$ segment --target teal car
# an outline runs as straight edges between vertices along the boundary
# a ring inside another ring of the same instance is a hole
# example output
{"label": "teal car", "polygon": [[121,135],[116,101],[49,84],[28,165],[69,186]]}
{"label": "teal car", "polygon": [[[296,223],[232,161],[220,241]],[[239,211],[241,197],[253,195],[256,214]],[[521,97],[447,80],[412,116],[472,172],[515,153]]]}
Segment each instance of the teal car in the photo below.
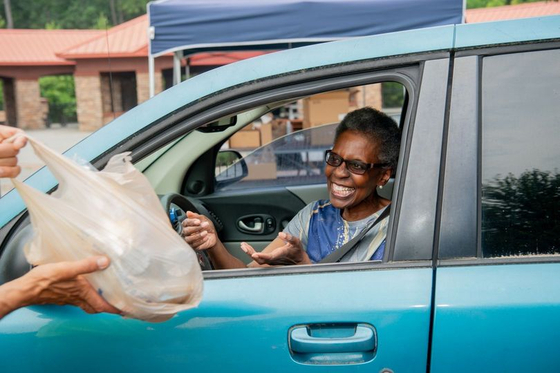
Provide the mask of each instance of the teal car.
{"label": "teal car", "polygon": [[[210,262],[202,260],[205,291],[201,304],[162,323],[150,323],[109,314],[89,315],[72,306],[31,306],[17,310],[0,320],[0,366],[2,372],[62,371],[203,372],[560,372],[560,355],[556,344],[560,329],[560,104],[560,16],[512,21],[446,26],[351,39],[274,53],[218,68],[172,87],[114,120],[69,150],[101,169],[114,154],[131,151],[134,165],[145,174],[173,217],[185,210],[197,210],[211,218],[230,253],[248,261],[238,246],[243,240],[263,249],[303,206],[327,195],[320,153],[332,142],[332,127],[340,118],[312,124],[310,110],[299,129],[292,110],[302,111],[319,95],[343,96],[348,110],[374,104],[371,93],[397,86],[391,109],[403,132],[399,165],[390,190],[383,190],[393,202],[384,259],[380,262],[338,263],[255,269],[213,270]],[[30,270],[20,250],[31,233],[29,217],[17,191],[0,198],[0,281],[6,282]],[[44,168],[25,182],[46,193],[55,189],[58,181]],[[258,132],[259,140],[252,149],[235,146],[235,136],[249,138]]]}

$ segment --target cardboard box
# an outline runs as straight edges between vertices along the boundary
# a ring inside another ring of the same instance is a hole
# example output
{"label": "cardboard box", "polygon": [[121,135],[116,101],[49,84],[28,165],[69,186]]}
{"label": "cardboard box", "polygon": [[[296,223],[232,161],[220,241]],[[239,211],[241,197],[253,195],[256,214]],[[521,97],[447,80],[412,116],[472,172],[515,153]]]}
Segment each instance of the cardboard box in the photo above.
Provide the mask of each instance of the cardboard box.
{"label": "cardboard box", "polygon": [[272,135],[272,125],[271,123],[267,123],[265,124],[261,124],[260,129],[260,140],[261,146],[267,144],[271,142],[273,138]]}
{"label": "cardboard box", "polygon": [[230,148],[234,149],[239,148],[256,148],[260,146],[260,130],[246,130],[244,131],[240,131],[236,133],[230,138],[229,143]]}
{"label": "cardboard box", "polygon": [[268,180],[277,178],[277,167],[275,162],[265,162],[267,163],[248,164],[248,176],[243,180]]}
{"label": "cardboard box", "polygon": [[303,100],[303,112],[304,116],[303,121],[303,128],[307,128],[332,123],[338,123],[349,111],[349,90],[342,90],[340,91],[334,91],[311,96]]}

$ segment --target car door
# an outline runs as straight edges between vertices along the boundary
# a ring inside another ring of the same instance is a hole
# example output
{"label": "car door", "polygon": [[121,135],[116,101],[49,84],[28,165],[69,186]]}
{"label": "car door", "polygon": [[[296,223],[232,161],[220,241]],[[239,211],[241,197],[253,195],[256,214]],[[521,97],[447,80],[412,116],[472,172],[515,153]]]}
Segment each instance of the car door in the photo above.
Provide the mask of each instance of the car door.
{"label": "car door", "polygon": [[[427,367],[431,319],[433,274],[433,254],[438,186],[441,160],[449,65],[448,52],[433,52],[425,55],[406,56],[332,66],[247,84],[210,99],[225,104],[183,109],[196,119],[196,115],[216,118],[271,99],[270,94],[278,99],[284,95],[298,97],[305,90],[315,93],[390,77],[405,85],[409,93],[399,165],[396,175],[386,253],[382,263],[371,262],[205,272],[203,300],[198,308],[182,312],[167,322],[154,324],[107,314],[89,315],[74,307],[34,306],[23,308],[8,315],[0,323],[0,361],[4,370],[23,372],[40,370],[46,372],[65,370],[88,371],[224,371],[239,372],[332,370],[334,365],[338,371],[424,371]],[[151,138],[132,156],[154,151],[154,143],[166,144],[173,129],[163,133],[148,127],[146,133],[130,138],[130,142]],[[225,100],[238,92],[238,99]]]}
{"label": "car door", "polygon": [[559,127],[560,44],[540,42],[499,48],[468,50],[458,54],[455,62],[444,187],[439,259],[435,297],[435,312],[431,362],[432,372],[481,372],[490,371],[525,372],[529,371],[554,372],[560,369],[556,343],[560,322],[558,317],[560,310],[560,221],[557,214],[560,205],[558,165],[560,161],[558,147]]}

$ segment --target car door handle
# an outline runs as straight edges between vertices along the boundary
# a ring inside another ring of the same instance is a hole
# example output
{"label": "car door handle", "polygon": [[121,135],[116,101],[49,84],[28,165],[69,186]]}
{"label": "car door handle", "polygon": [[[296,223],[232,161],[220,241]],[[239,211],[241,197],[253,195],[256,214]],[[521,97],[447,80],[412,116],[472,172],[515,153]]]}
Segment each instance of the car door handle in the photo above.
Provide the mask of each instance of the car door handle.
{"label": "car door handle", "polygon": [[292,328],[290,335],[290,347],[293,353],[304,354],[362,352],[374,351],[376,347],[376,335],[374,329],[364,324],[331,325],[328,329],[320,327],[320,333],[314,333],[314,326],[303,326]]}
{"label": "car door handle", "polygon": [[241,230],[256,233],[262,232],[264,229],[264,224],[261,219],[260,221],[256,219],[255,219],[252,227],[248,226],[243,220],[238,220],[238,225]]}

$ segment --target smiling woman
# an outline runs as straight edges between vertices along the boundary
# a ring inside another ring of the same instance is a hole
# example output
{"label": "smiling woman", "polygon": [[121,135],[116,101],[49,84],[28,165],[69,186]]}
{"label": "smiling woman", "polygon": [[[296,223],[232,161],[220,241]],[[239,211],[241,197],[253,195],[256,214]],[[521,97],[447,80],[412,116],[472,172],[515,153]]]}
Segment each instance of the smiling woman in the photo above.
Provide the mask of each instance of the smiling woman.
{"label": "smiling woman", "polygon": [[[253,259],[249,267],[276,265],[318,263],[336,250],[347,250],[338,261],[361,261],[382,259],[387,231],[388,214],[379,219],[391,201],[378,195],[377,188],[386,185],[396,167],[400,143],[400,131],[394,120],[378,110],[366,107],[355,111],[347,115],[336,129],[335,141],[332,151],[326,151],[326,174],[329,199],[312,202],[304,208],[289,222],[284,231],[261,252],[256,252],[253,247],[245,242],[241,243],[242,250]],[[209,219],[201,215],[189,213],[183,224],[185,240],[196,250],[206,250],[215,268],[242,268],[246,265],[228,252],[217,236],[215,227]],[[366,237],[348,248],[347,244],[355,237],[363,233]]]}

